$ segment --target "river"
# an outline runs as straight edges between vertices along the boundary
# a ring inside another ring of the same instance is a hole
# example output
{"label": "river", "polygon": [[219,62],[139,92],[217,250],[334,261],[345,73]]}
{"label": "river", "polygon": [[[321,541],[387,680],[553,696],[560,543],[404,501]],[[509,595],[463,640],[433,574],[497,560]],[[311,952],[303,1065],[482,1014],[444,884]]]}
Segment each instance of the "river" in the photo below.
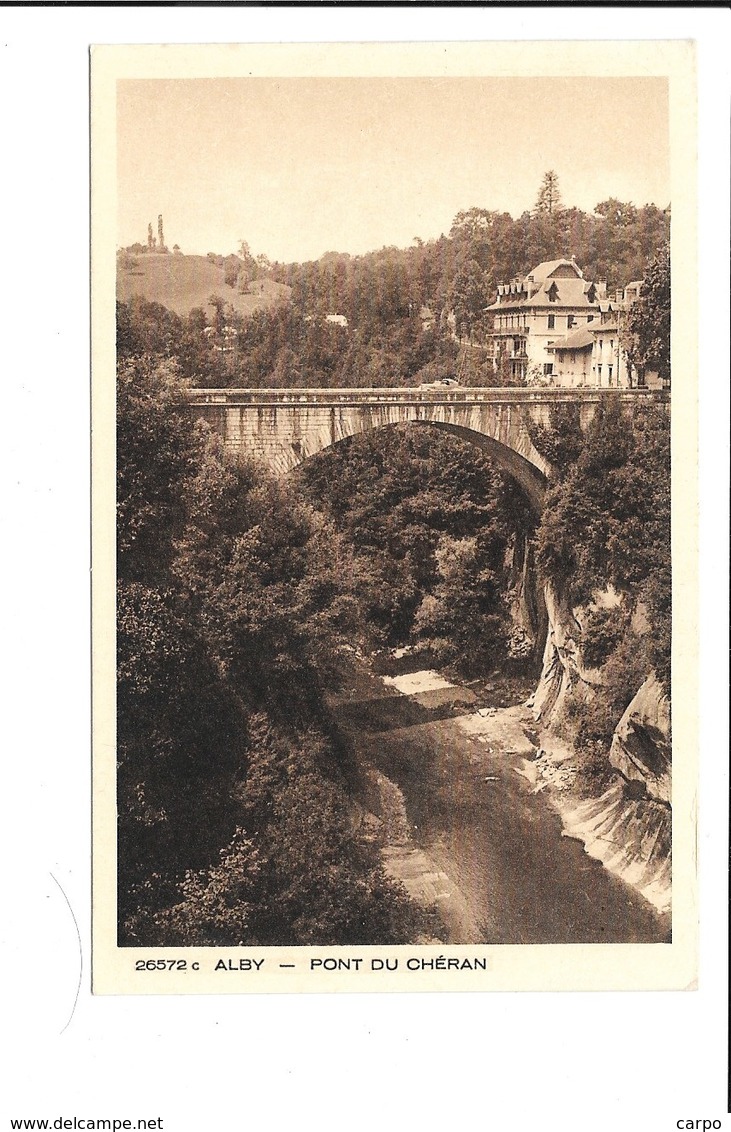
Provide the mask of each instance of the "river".
{"label": "river", "polygon": [[383,855],[389,869],[417,899],[436,902],[444,925],[444,942],[501,944],[662,942],[669,938],[670,916],[660,914],[632,888],[586,854],[581,843],[563,835],[561,821],[545,792],[536,793],[528,775],[535,748],[531,713],[515,700],[517,692],[500,685],[455,687],[435,674],[413,673],[387,681],[362,668],[352,674],[348,685],[330,704],[339,726],[352,738],[360,765],[375,767],[380,779],[399,787],[405,818],[399,831],[388,836]]}

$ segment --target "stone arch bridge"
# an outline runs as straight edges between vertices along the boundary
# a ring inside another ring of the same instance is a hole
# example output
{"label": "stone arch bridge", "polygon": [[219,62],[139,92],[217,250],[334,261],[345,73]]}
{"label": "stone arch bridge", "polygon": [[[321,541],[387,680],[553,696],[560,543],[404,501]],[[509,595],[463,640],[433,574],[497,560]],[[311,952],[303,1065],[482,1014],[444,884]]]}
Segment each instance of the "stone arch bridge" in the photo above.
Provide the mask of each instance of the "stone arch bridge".
{"label": "stone arch bridge", "polygon": [[417,388],[344,389],[192,389],[188,395],[194,414],[206,420],[222,441],[226,459],[249,453],[266,462],[276,474],[284,475],[306,459],[351,436],[378,428],[410,423],[439,428],[467,439],[487,451],[500,466],[523,486],[534,508],[540,512],[550,466],[531,441],[528,422],[549,425],[551,406],[578,402],[582,427],[587,426],[601,399],[609,396],[631,407],[650,402],[668,403],[668,393],[644,389],[600,389],[421,387]]}

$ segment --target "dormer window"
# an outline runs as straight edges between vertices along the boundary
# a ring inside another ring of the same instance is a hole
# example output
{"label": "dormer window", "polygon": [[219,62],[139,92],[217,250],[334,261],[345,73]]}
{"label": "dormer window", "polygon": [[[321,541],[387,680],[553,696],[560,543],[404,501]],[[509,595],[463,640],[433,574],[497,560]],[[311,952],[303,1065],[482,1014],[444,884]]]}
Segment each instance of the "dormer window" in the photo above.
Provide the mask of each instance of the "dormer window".
{"label": "dormer window", "polygon": [[596,289],[594,284],[592,283],[587,293],[587,299],[589,303],[594,303],[596,298]]}
{"label": "dormer window", "polygon": [[550,302],[556,302],[558,298],[559,294],[558,287],[554,280],[551,285],[547,292],[548,296]]}

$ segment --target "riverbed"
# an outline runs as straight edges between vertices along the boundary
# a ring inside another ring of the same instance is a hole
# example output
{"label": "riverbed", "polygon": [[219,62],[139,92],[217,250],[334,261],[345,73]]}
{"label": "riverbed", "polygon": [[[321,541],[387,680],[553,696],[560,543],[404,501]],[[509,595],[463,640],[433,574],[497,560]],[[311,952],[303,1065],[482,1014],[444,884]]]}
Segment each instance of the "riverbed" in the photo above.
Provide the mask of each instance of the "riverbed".
{"label": "riverbed", "polygon": [[585,852],[580,842],[564,836],[561,821],[545,792],[536,792],[529,771],[536,751],[531,714],[499,680],[493,685],[456,685],[438,673],[404,671],[400,676],[379,676],[363,667],[354,670],[344,690],[330,702],[336,721],[354,744],[358,763],[400,799],[401,819],[386,825],[381,851],[387,868],[418,901],[436,904],[444,925],[443,942],[501,944],[662,942],[669,937],[670,920]]}

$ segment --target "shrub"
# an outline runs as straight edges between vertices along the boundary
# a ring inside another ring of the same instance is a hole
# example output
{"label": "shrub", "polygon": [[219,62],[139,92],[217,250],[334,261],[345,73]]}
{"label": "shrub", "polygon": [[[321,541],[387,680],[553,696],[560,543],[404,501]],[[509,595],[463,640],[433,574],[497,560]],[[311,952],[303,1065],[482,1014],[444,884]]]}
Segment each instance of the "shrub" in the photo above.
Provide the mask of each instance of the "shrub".
{"label": "shrub", "polygon": [[627,614],[622,607],[607,608],[589,608],[582,618],[582,658],[589,667],[596,668],[601,667],[618,645],[627,626]]}

